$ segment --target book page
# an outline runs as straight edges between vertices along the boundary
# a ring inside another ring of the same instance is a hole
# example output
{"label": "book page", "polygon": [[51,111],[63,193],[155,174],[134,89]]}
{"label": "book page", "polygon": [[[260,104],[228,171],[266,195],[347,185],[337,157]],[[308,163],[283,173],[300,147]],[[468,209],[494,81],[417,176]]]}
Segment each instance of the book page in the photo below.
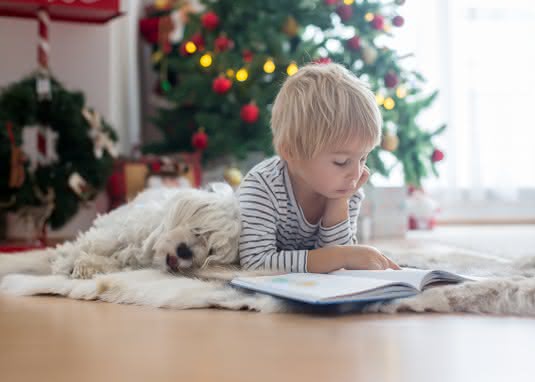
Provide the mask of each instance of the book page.
{"label": "book page", "polygon": [[415,289],[421,290],[424,283],[423,282],[427,275],[433,271],[427,270],[423,270],[408,268],[403,268],[400,270],[394,270],[390,269],[384,270],[340,270],[328,273],[332,275],[360,278],[366,278],[386,280],[406,283],[412,285]]}

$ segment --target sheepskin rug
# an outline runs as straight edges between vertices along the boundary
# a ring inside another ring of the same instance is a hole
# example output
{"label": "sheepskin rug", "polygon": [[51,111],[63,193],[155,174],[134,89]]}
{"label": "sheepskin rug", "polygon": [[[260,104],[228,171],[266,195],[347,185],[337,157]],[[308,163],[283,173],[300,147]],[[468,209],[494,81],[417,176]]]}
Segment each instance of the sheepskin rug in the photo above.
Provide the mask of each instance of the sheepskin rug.
{"label": "sheepskin rug", "polygon": [[[469,275],[486,276],[486,280],[431,288],[417,296],[356,307],[358,311],[387,313],[410,312],[462,312],[480,314],[535,316],[535,255],[516,259],[511,259],[448,246],[433,246],[431,250],[423,248],[388,253],[390,257],[402,266],[426,269],[442,269]],[[77,280],[58,275],[46,276],[37,276],[17,274],[5,276],[0,286],[3,293],[19,295],[34,295],[49,294],[84,300],[99,300],[112,303],[131,304],[173,309],[187,309],[212,307],[235,310],[249,310],[267,313],[310,311],[310,309],[269,296],[241,291],[230,286],[225,281],[206,281],[173,276],[157,270],[148,269],[101,275],[89,280]]]}

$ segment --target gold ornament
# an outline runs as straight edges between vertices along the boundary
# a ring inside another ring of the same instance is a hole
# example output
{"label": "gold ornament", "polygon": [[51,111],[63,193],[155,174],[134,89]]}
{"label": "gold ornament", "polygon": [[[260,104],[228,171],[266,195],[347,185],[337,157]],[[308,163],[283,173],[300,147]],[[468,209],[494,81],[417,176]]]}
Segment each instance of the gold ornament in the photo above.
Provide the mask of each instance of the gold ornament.
{"label": "gold ornament", "polygon": [[389,133],[384,136],[382,141],[381,146],[384,150],[391,152],[395,151],[398,148],[399,144],[399,139],[396,134],[391,134]]}
{"label": "gold ornament", "polygon": [[362,54],[362,58],[364,62],[368,65],[372,65],[376,61],[378,54],[377,50],[375,48],[368,46],[366,46],[361,49]]}
{"label": "gold ornament", "polygon": [[224,179],[233,187],[237,187],[241,184],[242,180],[243,177],[241,172],[238,168],[232,167],[227,169],[226,169],[224,173]]}
{"label": "gold ornament", "polygon": [[282,29],[283,33],[284,33],[290,37],[293,37],[297,35],[298,29],[298,24],[296,20],[292,16],[288,16],[288,17]]}

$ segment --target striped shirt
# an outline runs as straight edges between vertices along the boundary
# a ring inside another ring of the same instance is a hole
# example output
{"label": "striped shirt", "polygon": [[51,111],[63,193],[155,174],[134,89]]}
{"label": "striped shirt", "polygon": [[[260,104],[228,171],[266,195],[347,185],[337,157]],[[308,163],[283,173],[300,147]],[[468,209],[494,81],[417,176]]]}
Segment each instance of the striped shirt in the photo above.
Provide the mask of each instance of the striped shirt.
{"label": "striped shirt", "polygon": [[309,250],[335,245],[347,245],[356,244],[357,219],[361,202],[364,196],[362,190],[357,191],[349,200],[349,218],[331,227],[325,227],[319,222],[313,225],[307,221],[302,209],[296,201],[289,176],[286,162],[277,156],[265,160],[256,166],[246,175],[238,191],[240,205],[242,229],[239,246],[241,266],[246,269],[261,269],[288,272],[307,272],[307,258]]}

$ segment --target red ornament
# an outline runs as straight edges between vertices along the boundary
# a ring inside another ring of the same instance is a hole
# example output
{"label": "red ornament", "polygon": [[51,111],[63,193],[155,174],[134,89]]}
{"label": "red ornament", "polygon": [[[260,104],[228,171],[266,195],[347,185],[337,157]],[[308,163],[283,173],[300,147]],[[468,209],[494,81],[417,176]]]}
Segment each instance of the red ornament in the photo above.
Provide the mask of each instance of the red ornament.
{"label": "red ornament", "polygon": [[214,79],[212,84],[212,88],[215,93],[220,94],[224,94],[229,91],[232,86],[232,81],[226,78],[222,75],[220,75],[220,76]]}
{"label": "red ornament", "polygon": [[403,26],[404,22],[404,18],[403,17],[398,15],[399,16],[395,16],[392,20],[392,24],[397,27],[399,27]]}
{"label": "red ornament", "polygon": [[328,64],[332,62],[332,59],[329,57],[321,57],[314,60],[313,59],[313,63],[318,64]]}
{"label": "red ornament", "polygon": [[342,21],[347,21],[352,17],[353,13],[353,7],[349,5],[345,5],[345,4],[336,8],[336,12],[340,17]]}
{"label": "red ornament", "polygon": [[208,137],[206,133],[205,134],[204,129],[200,128],[192,137],[192,145],[195,149],[200,150],[204,150],[207,148],[208,144]]}
{"label": "red ornament", "polygon": [[247,123],[252,123],[250,124],[257,122],[257,121],[259,117],[259,108],[253,103],[251,103],[246,105],[242,106],[240,113],[240,116],[243,121]]}
{"label": "red ornament", "polygon": [[438,162],[444,159],[444,154],[441,150],[437,149],[435,149],[432,154],[431,158],[432,162]]}
{"label": "red ornament", "polygon": [[152,44],[156,44],[158,42],[158,38],[159,18],[154,17],[152,18],[145,18],[140,20],[139,23],[140,31],[145,40]]}
{"label": "red ornament", "polygon": [[254,54],[248,49],[244,49],[242,53],[242,57],[244,61],[245,62],[249,63],[253,60]]}
{"label": "red ornament", "polygon": [[214,43],[215,49],[216,51],[223,52],[233,48],[234,44],[233,40],[232,40],[228,38],[224,35],[221,35],[215,39]]}
{"label": "red ornament", "polygon": [[348,48],[354,51],[356,51],[360,50],[361,46],[361,41],[359,37],[357,36],[355,36],[350,39],[346,41]]}
{"label": "red ornament", "polygon": [[372,21],[371,22],[373,28],[377,30],[383,30],[384,26],[384,20],[383,16],[379,15],[374,15],[374,17]]}
{"label": "red ornament", "polygon": [[385,86],[389,88],[394,88],[398,83],[398,78],[395,72],[391,71],[390,71],[386,73],[384,77]]}
{"label": "red ornament", "polygon": [[220,24],[220,20],[217,14],[213,12],[208,12],[204,14],[203,14],[201,18],[201,22],[204,28],[211,31],[216,29],[219,25]]}
{"label": "red ornament", "polygon": [[194,43],[197,47],[198,50],[200,51],[204,50],[205,46],[205,40],[201,33],[196,33],[191,37],[190,41]]}
{"label": "red ornament", "polygon": [[324,3],[329,6],[332,6],[338,4],[339,0],[324,0]]}

